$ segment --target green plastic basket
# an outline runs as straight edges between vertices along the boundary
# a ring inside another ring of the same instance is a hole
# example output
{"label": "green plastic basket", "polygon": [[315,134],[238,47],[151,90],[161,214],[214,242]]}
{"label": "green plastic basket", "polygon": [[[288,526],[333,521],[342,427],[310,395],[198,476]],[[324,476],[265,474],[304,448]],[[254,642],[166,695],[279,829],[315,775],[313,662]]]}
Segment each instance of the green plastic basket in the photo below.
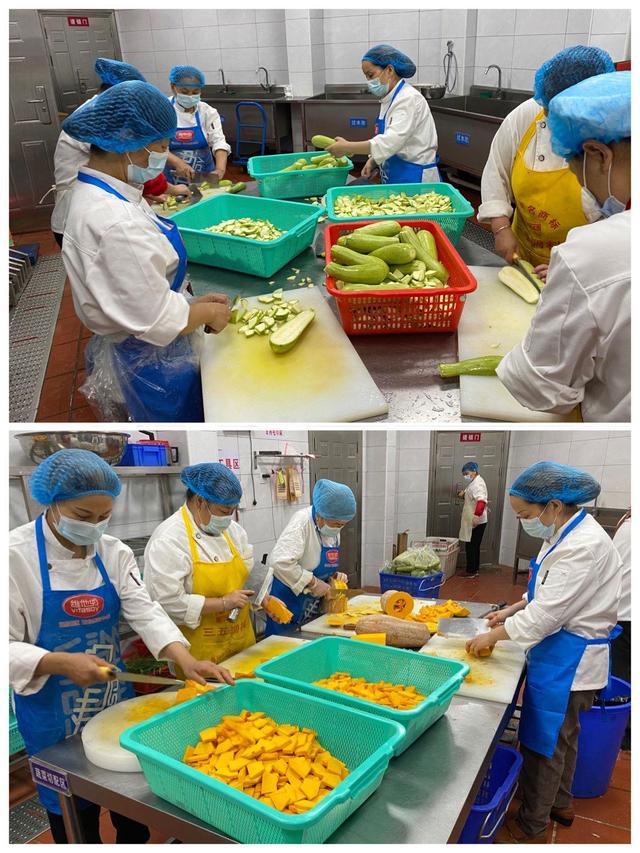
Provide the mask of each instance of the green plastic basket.
{"label": "green plastic basket", "polygon": [[[394,721],[404,727],[405,735],[396,747],[395,754],[399,755],[446,712],[453,696],[457,692],[470,669],[466,663],[423,655],[413,652],[340,637],[325,637],[299,647],[257,667],[256,675],[269,683],[300,691]],[[415,687],[427,698],[412,710],[400,711],[314,685],[314,681],[328,677],[336,672],[347,672],[354,677],[363,677],[371,682],[383,681]]]}
{"label": "green plastic basket", "polygon": [[313,157],[320,156],[322,152],[312,151],[308,152],[251,157],[248,162],[248,172],[257,182],[261,196],[278,199],[298,198],[324,195],[331,187],[345,186],[349,172],[354,168],[351,159],[346,166],[340,167],[280,173],[279,171],[300,159],[309,160]]}
{"label": "green plastic basket", "polygon": [[[224,687],[172,708],[160,715],[126,730],[120,737],[120,744],[137,755],[148,784],[155,794],[203,820],[234,839],[246,843],[322,843],[380,786],[396,744],[404,735],[404,729],[396,723],[296,692],[257,682],[239,681],[234,688]],[[303,815],[286,815],[186,765],[181,760],[186,746],[196,744],[203,729],[218,723],[223,715],[238,714],[244,709],[264,712],[278,722],[313,728],[323,746],[348,766],[350,774],[315,807]]]}
{"label": "green plastic basket", "polygon": [[[184,241],[190,261],[210,266],[219,267],[250,275],[267,278],[271,276],[307,248],[313,241],[318,219],[325,208],[308,204],[246,196],[225,194],[216,196],[175,214],[172,219],[177,224]],[[237,219],[245,217],[267,220],[287,233],[275,240],[263,242],[202,230],[228,219]]]}
{"label": "green plastic basket", "polygon": [[25,746],[23,739],[19,731],[11,699],[11,690],[9,690],[9,755],[11,756],[24,750]]}
{"label": "green plastic basket", "polygon": [[[452,243],[456,245],[462,233],[467,219],[474,215],[474,209],[456,188],[446,182],[437,183],[358,185],[329,189],[326,194],[326,204],[328,217],[331,222],[355,222],[363,220],[375,221],[380,220],[428,219],[438,223]],[[336,198],[341,195],[361,195],[376,199],[403,192],[410,196],[426,193],[433,191],[446,195],[451,201],[453,212],[428,214],[412,212],[382,216],[363,215],[362,217],[345,217],[336,215],[334,206]]]}

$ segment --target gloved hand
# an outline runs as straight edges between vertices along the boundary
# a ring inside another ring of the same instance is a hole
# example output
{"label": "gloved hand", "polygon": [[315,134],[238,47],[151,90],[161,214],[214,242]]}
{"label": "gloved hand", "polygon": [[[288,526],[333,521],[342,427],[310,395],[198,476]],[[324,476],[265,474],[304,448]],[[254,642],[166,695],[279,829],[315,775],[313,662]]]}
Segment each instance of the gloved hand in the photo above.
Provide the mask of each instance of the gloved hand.
{"label": "gloved hand", "polygon": [[340,572],[336,572],[333,576],[337,581],[342,582],[346,584],[348,582],[348,578],[347,574]]}
{"label": "gloved hand", "polygon": [[376,162],[371,156],[366,162],[361,172],[361,177],[368,179],[372,177],[373,172],[378,169]]}
{"label": "gloved hand", "polygon": [[330,585],[315,576],[307,589],[310,595],[316,598],[320,598],[326,596],[331,590]]}

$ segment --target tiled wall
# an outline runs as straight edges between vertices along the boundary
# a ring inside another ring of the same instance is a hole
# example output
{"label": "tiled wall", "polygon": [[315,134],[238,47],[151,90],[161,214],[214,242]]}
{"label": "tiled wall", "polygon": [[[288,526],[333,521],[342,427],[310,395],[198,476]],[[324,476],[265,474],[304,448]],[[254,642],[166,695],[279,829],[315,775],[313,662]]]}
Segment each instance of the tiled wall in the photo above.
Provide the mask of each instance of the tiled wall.
{"label": "tiled wall", "polygon": [[[574,466],[591,474],[601,483],[602,491],[597,502],[599,506],[626,509],[630,506],[631,480],[631,442],[630,433],[626,431],[607,432],[603,431],[576,430],[572,431],[520,431],[512,433],[506,484],[511,484],[525,468],[538,461],[551,461]],[[512,566],[514,558],[518,523],[507,498],[505,497],[500,554],[500,563]]]}
{"label": "tiled wall", "polygon": [[284,10],[259,9],[193,10],[154,10],[128,9],[115,12],[123,58],[140,69],[148,80],[165,92],[169,92],[168,71],[175,64],[193,64],[203,71],[209,84],[219,84],[221,79],[218,69],[223,68],[228,83],[255,84],[257,80],[256,70],[260,66],[267,67],[271,82],[277,85],[288,84],[287,48]]}

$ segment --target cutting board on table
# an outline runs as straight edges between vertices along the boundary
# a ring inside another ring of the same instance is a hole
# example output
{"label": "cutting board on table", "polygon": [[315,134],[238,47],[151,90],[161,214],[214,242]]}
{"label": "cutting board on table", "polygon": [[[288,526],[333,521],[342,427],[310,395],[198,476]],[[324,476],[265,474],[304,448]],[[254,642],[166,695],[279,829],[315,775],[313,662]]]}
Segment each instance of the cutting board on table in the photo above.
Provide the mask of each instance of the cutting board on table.
{"label": "cutting board on table", "polygon": [[[327,620],[331,614],[325,614],[305,624],[303,631],[323,635],[328,635],[346,637],[352,637],[355,632],[346,630],[342,628],[329,626]],[[349,598],[348,607],[367,605],[374,607],[379,607],[380,595],[357,595],[350,599]]]}
{"label": "cutting board on table", "polygon": [[[205,422],[350,422],[386,414],[389,406],[318,288],[300,288],[284,293],[285,300],[298,299],[302,308],[313,308],[316,313],[315,319],[299,343],[287,353],[277,355],[271,351],[267,336],[246,337],[238,333],[237,326],[231,324],[218,335],[204,335],[201,369]],[[260,304],[255,297],[248,300],[251,306]],[[265,281],[265,293],[270,290]]]}
{"label": "cutting board on table", "polygon": [[[468,295],[458,328],[458,351],[460,360],[490,355],[505,355],[525,338],[537,306],[527,303],[498,280],[499,267],[470,266],[470,270],[478,283],[477,289]],[[534,412],[520,405],[495,376],[479,377],[461,376],[460,381],[461,415],[471,418],[518,422],[559,422],[572,420],[571,416],[565,416]]]}
{"label": "cutting board on table", "polygon": [[508,704],[512,701],[525,660],[524,655],[517,644],[507,641],[498,643],[490,657],[482,659],[465,654],[465,640],[449,639],[436,635],[419,651],[423,654],[463,661],[470,665],[470,673],[458,692],[462,696],[499,702]]}
{"label": "cutting board on table", "polygon": [[278,636],[274,635],[266,638],[246,649],[221,662],[222,666],[226,668],[234,675],[238,673],[246,674],[253,673],[259,665],[291,650],[308,641],[300,638]]}

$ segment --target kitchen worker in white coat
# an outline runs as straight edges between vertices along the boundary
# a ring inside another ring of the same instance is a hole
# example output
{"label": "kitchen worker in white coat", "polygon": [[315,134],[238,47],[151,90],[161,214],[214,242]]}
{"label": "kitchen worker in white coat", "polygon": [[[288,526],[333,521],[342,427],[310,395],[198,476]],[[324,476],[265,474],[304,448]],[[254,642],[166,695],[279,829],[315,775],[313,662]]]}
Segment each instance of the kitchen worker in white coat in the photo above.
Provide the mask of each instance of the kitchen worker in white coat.
{"label": "kitchen worker in white coat", "polygon": [[[300,626],[319,615],[321,599],[329,593],[331,588],[329,582],[331,578],[347,583],[347,574],[338,571],[340,554],[340,531],[356,514],[356,502],[352,490],[346,485],[325,479],[319,479],[315,484],[312,495],[312,505],[295,513],[279,537],[270,556],[269,564],[273,569],[275,577],[271,592],[294,614],[289,627]],[[265,634],[281,633],[284,629],[269,617]]]}
{"label": "kitchen worker in white coat", "polygon": [[169,78],[173,94],[170,100],[176,112],[177,128],[170,144],[170,151],[184,161],[196,175],[214,174],[220,179],[224,177],[229,153],[231,149],[225,138],[219,113],[216,109],[200,99],[202,88],[205,84],[204,74],[193,66],[179,65],[171,68]]}
{"label": "kitchen worker in white coat", "polygon": [[[620,599],[618,613],[618,623],[622,629],[620,634],[612,643],[612,674],[628,683],[632,682],[631,667],[631,574],[632,564],[631,541],[631,512],[630,510],[620,519],[613,538],[613,543],[622,561],[622,573]],[[630,719],[621,744],[623,750],[631,750],[631,722]]]}
{"label": "kitchen worker in white coat", "polygon": [[553,249],[546,283],[529,330],[523,342],[506,355],[497,368],[497,376],[519,403],[531,410],[567,414],[580,405],[584,422],[630,421],[631,307],[631,213],[629,209],[631,192],[631,72],[616,72],[591,77],[558,94],[550,103],[548,119],[555,153],[565,158],[581,185],[593,196],[603,217],[600,221],[572,230],[564,244]]}
{"label": "kitchen worker in white coat", "polygon": [[539,276],[545,279],[552,247],[565,243],[569,230],[601,219],[600,207],[591,194],[580,184],[564,158],[553,152],[547,116],[549,103],[557,94],[591,76],[615,71],[614,63],[607,52],[597,47],[578,45],[564,49],[543,64],[536,72],[533,98],[526,101],[508,114],[500,125],[493,139],[490,152],[482,174],[482,202],[478,211],[478,221],[490,223],[495,239],[496,252],[511,264],[514,254],[534,265]]}
{"label": "kitchen worker in white coat", "polygon": [[[79,168],[89,163],[91,145],[73,138],[63,130],[60,134],[54,154],[54,176],[55,204],[51,219],[51,228],[58,245],[62,246],[67,214],[71,197],[70,191],[75,183]],[[95,70],[102,83],[97,94],[88,99],[85,104],[90,102],[112,86],[128,80],[146,81],[144,77],[138,69],[128,63],[108,58],[98,58],[95,63]],[[172,157],[170,165],[187,177],[189,173],[183,161],[176,157]]]}
{"label": "kitchen worker in white coat", "polygon": [[142,197],[142,184],[161,174],[167,161],[169,141],[177,127],[174,109],[161,91],[145,82],[130,81],[117,84],[65,120],[62,128],[74,138],[92,144],[90,163],[80,169],[72,193],[62,254],[79,319],[95,333],[86,352],[88,377],[82,389],[90,402],[97,404],[106,420],[125,420],[154,422],[199,421],[204,420],[197,334],[206,325],[214,332],[222,331],[231,316],[227,296],[213,293],[197,298],[188,297],[187,252],[175,222],[156,215]]}
{"label": "kitchen worker in white coat", "polygon": [[376,124],[376,135],[367,141],[348,141],[340,136],[327,150],[337,157],[351,154],[368,156],[361,177],[370,178],[376,166],[380,169],[382,183],[406,183],[439,182],[436,127],[427,101],[421,93],[406,81],[416,74],[416,66],[408,56],[390,45],[382,44],[371,48],[362,58],[362,69],[369,91],[380,99],[380,112]]}
{"label": "kitchen worker in white coat", "polygon": [[[207,661],[197,661],[188,650],[190,645],[158,604],[152,602],[143,584],[131,549],[106,531],[121,484],[115,471],[95,453],[82,450],[62,450],[45,459],[36,469],[29,482],[32,497],[46,508],[34,521],[12,530],[9,536],[9,676],[14,695],[18,727],[30,756],[78,733],[97,712],[133,695],[131,685],[117,682],[110,673],[114,668],[123,669],[118,626],[122,616],[139,635],[156,659],[177,662],[188,677],[204,685],[206,677],[234,684],[228,671]],[[38,785],[39,798],[47,810],[55,843],[67,843],[58,793]],[[118,843],[146,843],[150,831],[137,822],[112,812]],[[87,843],[99,843],[99,806],[80,799],[80,820]]]}
{"label": "kitchen worker in white coat", "polygon": [[523,801],[518,814],[508,818],[496,837],[496,843],[543,843],[551,819],[570,827],[574,817],[571,791],[576,762],[580,712],[591,708],[597,691],[609,684],[610,641],[620,632],[616,626],[621,580],[621,560],[610,538],[594,518],[578,506],[596,499],[601,487],[591,475],[568,466],[550,462],[539,462],[526,469],[514,482],[509,491],[511,505],[526,533],[543,541],[538,556],[532,560],[527,592],[521,601],[489,616],[490,631],[468,642],[466,651],[476,654],[506,639],[516,642],[527,655],[527,672],[519,734],[520,749],[525,759],[519,781]]}
{"label": "kitchen worker in white coat", "polygon": [[151,598],[160,604],[190,642],[192,653],[199,658],[219,662],[253,645],[256,641],[250,617],[250,606],[267,607],[273,572],[265,569],[257,590],[248,587],[248,579],[254,569],[254,553],[245,530],[233,517],[242,497],[242,486],[234,473],[221,463],[201,463],[184,468],[180,479],[187,489],[185,503],[153,532],[145,549],[144,562],[144,576]]}
{"label": "kitchen worker in white coat", "polygon": [[466,557],[466,578],[474,578],[478,576],[480,565],[480,550],[488,519],[487,514],[488,493],[486,483],[479,473],[479,465],[473,461],[469,461],[462,466],[462,473],[467,484],[466,488],[458,493],[458,497],[464,498],[464,502],[459,533],[459,539],[465,543]]}

